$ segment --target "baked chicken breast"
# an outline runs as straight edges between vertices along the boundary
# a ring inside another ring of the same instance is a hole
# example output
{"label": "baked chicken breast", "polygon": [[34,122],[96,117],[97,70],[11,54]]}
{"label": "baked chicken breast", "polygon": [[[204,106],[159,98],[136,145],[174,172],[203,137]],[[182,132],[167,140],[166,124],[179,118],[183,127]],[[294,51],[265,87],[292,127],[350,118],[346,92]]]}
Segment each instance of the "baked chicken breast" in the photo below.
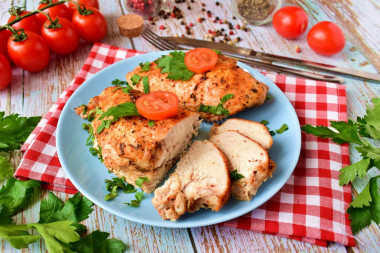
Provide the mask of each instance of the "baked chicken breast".
{"label": "baked chicken breast", "polygon": [[[174,117],[164,120],[155,121],[153,126],[148,125],[149,120],[141,116],[122,117],[98,134],[96,129],[102,122],[98,114],[92,122],[93,132],[95,138],[94,147],[100,147],[104,165],[112,172],[119,177],[124,177],[128,183],[136,186],[136,180],[140,177],[147,177],[149,182],[145,181],[141,188],[144,192],[148,193],[152,192],[166,175],[168,171],[174,164],[182,152],[187,148],[193,136],[197,134],[200,122],[198,113],[181,108],[179,108],[178,114]],[[87,113],[83,113],[84,106],[76,108],[76,113],[86,119],[88,112],[98,107],[104,112],[114,106],[131,101],[133,102],[144,93],[134,90],[129,93],[124,93],[121,89],[115,90],[115,87],[107,87],[100,95],[95,97],[90,100],[87,106]]]}
{"label": "baked chicken breast", "polygon": [[[219,54],[217,64],[211,70],[201,74],[194,74],[188,81],[176,80],[170,80],[166,78],[169,74],[165,73],[161,73],[161,69],[155,67],[157,66],[153,61],[148,71],[141,71],[140,65],[134,70],[126,75],[126,80],[132,84],[131,77],[136,74],[142,77],[148,76],[149,80],[150,92],[161,91],[169,91],[174,93],[179,97],[180,105],[181,106],[191,111],[197,111],[201,105],[213,106],[217,106],[225,95],[232,94],[235,96],[222,105],[228,110],[231,116],[247,108],[258,106],[264,103],[267,95],[268,89],[267,85],[257,80],[250,74],[239,67],[236,60]],[[220,120],[227,116],[201,112],[201,118],[212,121]],[[134,88],[143,92],[144,88],[141,80]]]}

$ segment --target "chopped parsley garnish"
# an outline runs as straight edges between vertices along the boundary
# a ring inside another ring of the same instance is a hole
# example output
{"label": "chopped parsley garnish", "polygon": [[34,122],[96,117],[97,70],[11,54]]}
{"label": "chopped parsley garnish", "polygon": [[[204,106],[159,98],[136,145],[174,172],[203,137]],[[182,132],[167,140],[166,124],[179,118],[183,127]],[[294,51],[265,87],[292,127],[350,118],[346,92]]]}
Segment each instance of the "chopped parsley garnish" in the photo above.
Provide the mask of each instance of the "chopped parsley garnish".
{"label": "chopped parsley garnish", "polygon": [[100,146],[98,144],[98,149],[94,148],[95,147],[90,147],[89,149],[90,153],[94,156],[99,156],[97,157],[101,160],[99,161],[103,163],[102,151]]}
{"label": "chopped parsley garnish", "polygon": [[[318,137],[325,138],[331,138],[332,141],[338,144],[351,143],[362,156],[362,160],[341,169],[339,177],[339,185],[344,185],[355,180],[358,177],[363,178],[368,172],[368,170],[374,167],[380,170],[380,148],[371,145],[366,138],[374,140],[380,140],[380,98],[373,98],[374,108],[367,108],[366,115],[362,118],[358,117],[356,122],[350,119],[348,122],[340,121],[330,121],[330,127],[324,126],[316,126],[306,125],[302,127],[303,131]],[[349,215],[352,231],[355,234],[364,228],[370,225],[372,220],[379,224],[380,222],[380,198],[377,181],[380,176],[377,176],[371,178],[365,188],[359,194],[346,210]]]}
{"label": "chopped parsley garnish", "polygon": [[[133,116],[140,115],[136,109],[136,105],[132,102],[125,102],[127,103],[120,104],[116,106],[110,108],[99,117],[99,121],[100,120],[104,119],[101,124],[97,129],[97,133],[100,134],[105,128],[109,128],[112,123],[117,121],[120,117],[129,116]],[[113,117],[110,120],[109,117]],[[103,118],[107,117],[107,119]]]}
{"label": "chopped parsley garnish", "polygon": [[138,187],[142,187],[142,186],[145,181],[148,182],[149,182],[149,178],[145,177],[140,177],[135,181],[137,182],[135,182]]}
{"label": "chopped parsley garnish", "polygon": [[103,112],[99,107],[96,107],[96,108],[90,111],[89,111],[88,115],[87,120],[91,122],[93,121],[96,115],[100,115],[104,113]]}
{"label": "chopped parsley garnish", "polygon": [[169,55],[165,55],[155,61],[156,65],[157,64],[156,68],[161,68],[161,73],[168,73],[167,79],[174,80],[181,80],[185,81],[190,79],[195,73],[190,71],[185,64],[184,60],[185,56],[185,53],[181,51],[173,51],[175,52],[170,52],[170,54]]}
{"label": "chopped parsley garnish", "polygon": [[149,85],[149,81],[148,76],[146,76],[142,78],[143,86],[143,90],[145,94],[149,93],[150,89]]}
{"label": "chopped parsley garnish", "polygon": [[235,181],[240,179],[245,177],[241,174],[239,174],[237,170],[234,170],[230,172],[231,180]]}
{"label": "chopped parsley garnish", "polygon": [[87,111],[88,111],[88,109],[87,105],[83,104],[80,106],[84,108],[83,109],[82,115],[86,115]]}
{"label": "chopped parsley garnish", "polygon": [[143,72],[145,72],[150,70],[151,62],[147,61],[145,63],[141,63],[139,64],[141,68],[142,73]]}
{"label": "chopped parsley garnish", "polygon": [[225,108],[224,109],[223,103],[224,103],[235,96],[232,94],[226,94],[220,101],[220,103],[216,106],[203,105],[202,103],[198,109],[198,111],[212,114],[219,115],[223,115],[228,116],[230,115],[229,111]]}
{"label": "chopped parsley garnish", "polygon": [[114,85],[118,87],[113,90],[115,91],[121,89],[125,93],[129,93],[133,88],[127,83],[129,82],[118,80],[120,79],[115,79],[112,81],[112,85]]}
{"label": "chopped parsley garnish", "polygon": [[273,136],[277,134],[273,131],[269,131],[271,136]]}
{"label": "chopped parsley garnish", "polygon": [[134,74],[131,78],[130,80],[132,81],[132,85],[137,85],[140,81],[142,78],[142,77],[136,74]]}
{"label": "chopped parsley garnish", "polygon": [[148,121],[148,126],[151,127],[153,127],[155,125],[155,121],[151,120]]}
{"label": "chopped parsley garnish", "polygon": [[111,179],[113,180],[105,179],[106,187],[107,191],[111,192],[105,196],[104,199],[107,201],[113,199],[117,196],[118,196],[118,190],[123,190],[124,193],[133,193],[137,191],[134,187],[134,186],[125,182],[125,178],[124,177],[122,178],[115,177]]}
{"label": "chopped parsley garnish", "polygon": [[280,128],[276,130],[277,135],[278,134],[281,134],[286,131],[288,130],[288,128],[287,124],[283,124]]}
{"label": "chopped parsley garnish", "polygon": [[133,201],[132,199],[130,203],[124,203],[130,206],[136,207],[140,207],[139,206],[143,198],[144,193],[142,192],[136,192],[135,194],[135,198]]}
{"label": "chopped parsley garnish", "polygon": [[266,120],[262,120],[260,123],[266,126],[270,123]]}
{"label": "chopped parsley garnish", "polygon": [[221,51],[217,49],[211,49],[214,51],[219,55],[222,55]]}
{"label": "chopped parsley garnish", "polygon": [[267,95],[265,100],[267,101],[272,99],[272,96],[268,94],[269,95]]}
{"label": "chopped parsley garnish", "polygon": [[86,141],[86,145],[91,145],[94,141],[94,137],[92,124],[90,123],[83,123],[82,126],[83,130],[87,130],[90,135],[89,136],[87,140]]}

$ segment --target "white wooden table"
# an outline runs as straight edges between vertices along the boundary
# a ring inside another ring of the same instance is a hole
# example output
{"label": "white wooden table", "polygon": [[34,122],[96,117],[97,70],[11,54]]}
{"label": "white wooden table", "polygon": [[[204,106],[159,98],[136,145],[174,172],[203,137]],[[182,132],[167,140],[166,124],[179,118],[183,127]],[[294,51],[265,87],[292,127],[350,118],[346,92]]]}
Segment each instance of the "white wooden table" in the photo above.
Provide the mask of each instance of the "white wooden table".
{"label": "white wooden table", "polygon": [[[220,226],[211,226],[188,229],[171,229],[147,226],[120,218],[95,206],[95,210],[84,223],[88,227],[88,231],[99,229],[110,233],[111,237],[123,240],[128,246],[129,252],[347,252],[380,252],[380,226],[373,224],[356,235],[357,247],[347,248],[338,244],[332,244],[327,248],[297,241],[259,233]],[[299,5],[309,13],[309,28],[317,22],[324,20],[332,20],[341,26],[347,39],[343,52],[333,57],[324,57],[316,54],[307,46],[306,34],[295,40],[286,40],[278,35],[270,24],[263,26],[249,26],[250,32],[239,30],[234,37],[240,36],[242,40],[238,45],[269,53],[316,61],[373,72],[380,72],[380,2],[376,0],[348,1],[311,0],[286,0],[285,5]],[[32,74],[13,66],[13,79],[9,88],[0,92],[0,110],[8,113],[17,113],[27,116],[42,115],[46,113],[83,65],[92,45],[82,42],[78,50],[71,55],[63,57],[52,55],[48,68],[39,73]],[[193,22],[192,35],[186,36],[202,39],[209,29],[219,29],[228,26],[211,23],[216,15],[223,19],[227,18],[234,24],[243,24],[238,20],[233,20],[229,1],[220,1],[220,6],[215,6],[215,1],[205,0],[192,3],[188,0],[187,3],[177,4],[185,13],[183,18],[186,23]],[[119,35],[116,19],[127,12],[123,9],[120,1],[99,0],[101,12],[105,15],[108,23],[108,35],[102,42],[116,46],[149,52],[158,50],[141,38],[127,39]],[[371,98],[380,96],[380,85],[375,83],[346,78],[348,114],[351,119],[365,114],[366,104],[370,104]],[[157,21],[155,26],[148,25],[153,31],[163,35],[186,35],[185,27],[180,25],[180,20],[170,19]],[[48,192],[43,191],[34,202],[33,206],[16,216],[16,223],[38,222],[40,199],[45,198]],[[34,243],[27,249],[23,249],[22,252],[46,252],[45,246],[40,243]],[[205,9],[212,11],[213,17],[201,23],[197,22],[198,17],[206,17],[206,13],[201,11],[201,2],[206,4]],[[361,191],[369,178],[354,181],[353,194]],[[0,252],[20,252],[11,247],[8,243],[1,241]],[[34,10],[38,5],[39,0],[26,0],[27,10]],[[11,0],[0,0],[0,13],[9,8]],[[352,163],[360,159],[359,154],[351,147],[350,156]],[[15,152],[12,157],[16,168],[22,154]],[[62,199],[70,198],[68,194],[55,192]],[[302,53],[296,53],[294,49],[296,44],[302,49]],[[160,24],[165,24],[166,30],[157,29]],[[4,15],[1,24],[6,22],[8,15]],[[22,0],[15,0],[15,5],[21,5]],[[373,176],[379,172],[371,171],[370,176]],[[187,5],[191,5],[192,11],[187,10]]]}

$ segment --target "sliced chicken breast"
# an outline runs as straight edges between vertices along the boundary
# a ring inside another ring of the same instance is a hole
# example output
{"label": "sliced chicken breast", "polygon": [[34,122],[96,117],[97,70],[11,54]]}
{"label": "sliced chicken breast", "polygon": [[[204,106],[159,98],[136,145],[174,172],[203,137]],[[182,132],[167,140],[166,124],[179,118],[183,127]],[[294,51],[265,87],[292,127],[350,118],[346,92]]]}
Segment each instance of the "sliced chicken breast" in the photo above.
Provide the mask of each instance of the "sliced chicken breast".
{"label": "sliced chicken breast", "polygon": [[[267,85],[257,80],[250,74],[239,67],[236,60],[222,55],[220,55],[217,63],[214,68],[207,72],[200,74],[194,74],[188,81],[166,79],[168,73],[161,73],[161,69],[155,67],[157,66],[153,61],[149,71],[143,72],[139,66],[131,72],[126,74],[126,80],[132,84],[131,77],[136,74],[142,77],[148,76],[149,80],[150,91],[169,91],[174,93],[179,97],[180,105],[191,111],[198,111],[201,104],[211,106],[217,106],[225,95],[232,94],[235,96],[222,105],[228,110],[231,116],[248,108],[258,106],[264,103],[267,95],[268,89]],[[220,120],[227,116],[201,112],[201,117],[206,120],[213,121]],[[143,91],[143,85],[141,80],[134,88]]]}
{"label": "sliced chicken breast", "polygon": [[260,144],[264,149],[269,150],[273,143],[273,139],[267,127],[261,123],[253,121],[242,119],[236,118],[232,118],[234,119],[229,119],[225,121],[222,125],[214,125],[209,133],[212,135],[218,134],[227,131],[231,130],[235,130],[244,135],[250,138]]}
{"label": "sliced chicken breast", "polygon": [[[119,177],[124,177],[127,182],[136,186],[135,182],[140,177],[147,177],[150,182],[144,182],[141,188],[144,192],[149,193],[154,190],[177,160],[179,156],[188,146],[191,140],[197,133],[200,122],[198,113],[193,112],[180,108],[176,116],[165,120],[155,121],[154,126],[148,126],[148,119],[140,116],[122,117],[98,134],[96,129],[102,122],[97,115],[92,124],[93,130],[96,141],[94,144],[95,148],[100,147],[105,166],[112,172]],[[133,91],[129,93],[125,93],[120,89],[115,91],[115,87],[108,87],[98,96],[91,99],[88,105],[88,111],[98,107],[104,112],[113,106],[135,100],[143,94],[138,91]],[[79,115],[83,114],[82,106],[76,109]]]}
{"label": "sliced chicken breast", "polygon": [[243,178],[232,181],[232,194],[234,198],[241,200],[251,200],[252,196],[256,194],[257,190],[266,179],[272,176],[272,173],[275,167],[274,162],[270,160],[268,153],[262,146],[253,140],[237,131],[225,131],[211,136],[210,141],[216,145],[226,156],[231,164],[230,171],[234,171],[243,176]]}
{"label": "sliced chicken breast", "polygon": [[202,208],[209,208],[215,211],[219,211],[225,203],[229,200],[230,194],[230,186],[229,165],[226,157],[214,144],[208,141],[195,141],[188,150],[182,157],[175,170],[166,181],[164,185],[158,188],[154,192],[154,196],[152,202],[162,218],[174,221],[186,212],[194,212]]}

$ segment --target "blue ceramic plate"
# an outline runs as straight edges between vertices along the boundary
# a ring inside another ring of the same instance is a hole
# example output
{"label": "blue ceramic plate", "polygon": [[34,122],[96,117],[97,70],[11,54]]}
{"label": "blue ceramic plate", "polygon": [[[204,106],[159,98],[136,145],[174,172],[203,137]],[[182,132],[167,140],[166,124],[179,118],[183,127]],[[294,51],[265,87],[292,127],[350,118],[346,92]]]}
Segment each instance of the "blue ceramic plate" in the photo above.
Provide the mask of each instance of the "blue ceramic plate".
{"label": "blue ceramic plate", "polygon": [[[196,227],[214,224],[232,219],[242,215],[258,207],[269,199],[280,190],[294,170],[300,154],[301,140],[300,125],[294,109],[285,95],[274,83],[254,69],[242,63],[237,64],[250,73],[258,80],[268,85],[271,99],[259,107],[249,109],[236,115],[236,117],[257,121],[266,120],[270,122],[268,127],[273,130],[280,128],[285,122],[288,126],[289,130],[279,135],[274,135],[274,143],[269,153],[271,157],[277,164],[277,168],[272,178],[267,180],[260,188],[256,196],[250,201],[238,201],[232,198],[218,213],[203,209],[194,213],[185,214],[177,222],[163,221],[151,203],[153,194],[145,194],[143,200],[138,208],[128,206],[124,203],[134,199],[134,194],[121,194],[113,200],[105,202],[104,197],[107,193],[104,180],[114,177],[98,159],[90,154],[86,141],[88,133],[82,129],[82,123],[87,122],[75,114],[74,108],[83,104],[87,104],[91,98],[100,94],[102,90],[111,85],[112,80],[116,79],[125,80],[125,74],[131,71],[142,62],[152,61],[169,52],[165,52],[155,52],[137,56],[116,63],[100,71],[81,85],[69,99],[63,110],[58,123],[57,136],[57,146],[59,158],[64,170],[77,189],[94,203],[112,213],[129,220],[149,225],[165,227],[180,228]],[[207,138],[211,124],[202,122],[199,138]]]}

